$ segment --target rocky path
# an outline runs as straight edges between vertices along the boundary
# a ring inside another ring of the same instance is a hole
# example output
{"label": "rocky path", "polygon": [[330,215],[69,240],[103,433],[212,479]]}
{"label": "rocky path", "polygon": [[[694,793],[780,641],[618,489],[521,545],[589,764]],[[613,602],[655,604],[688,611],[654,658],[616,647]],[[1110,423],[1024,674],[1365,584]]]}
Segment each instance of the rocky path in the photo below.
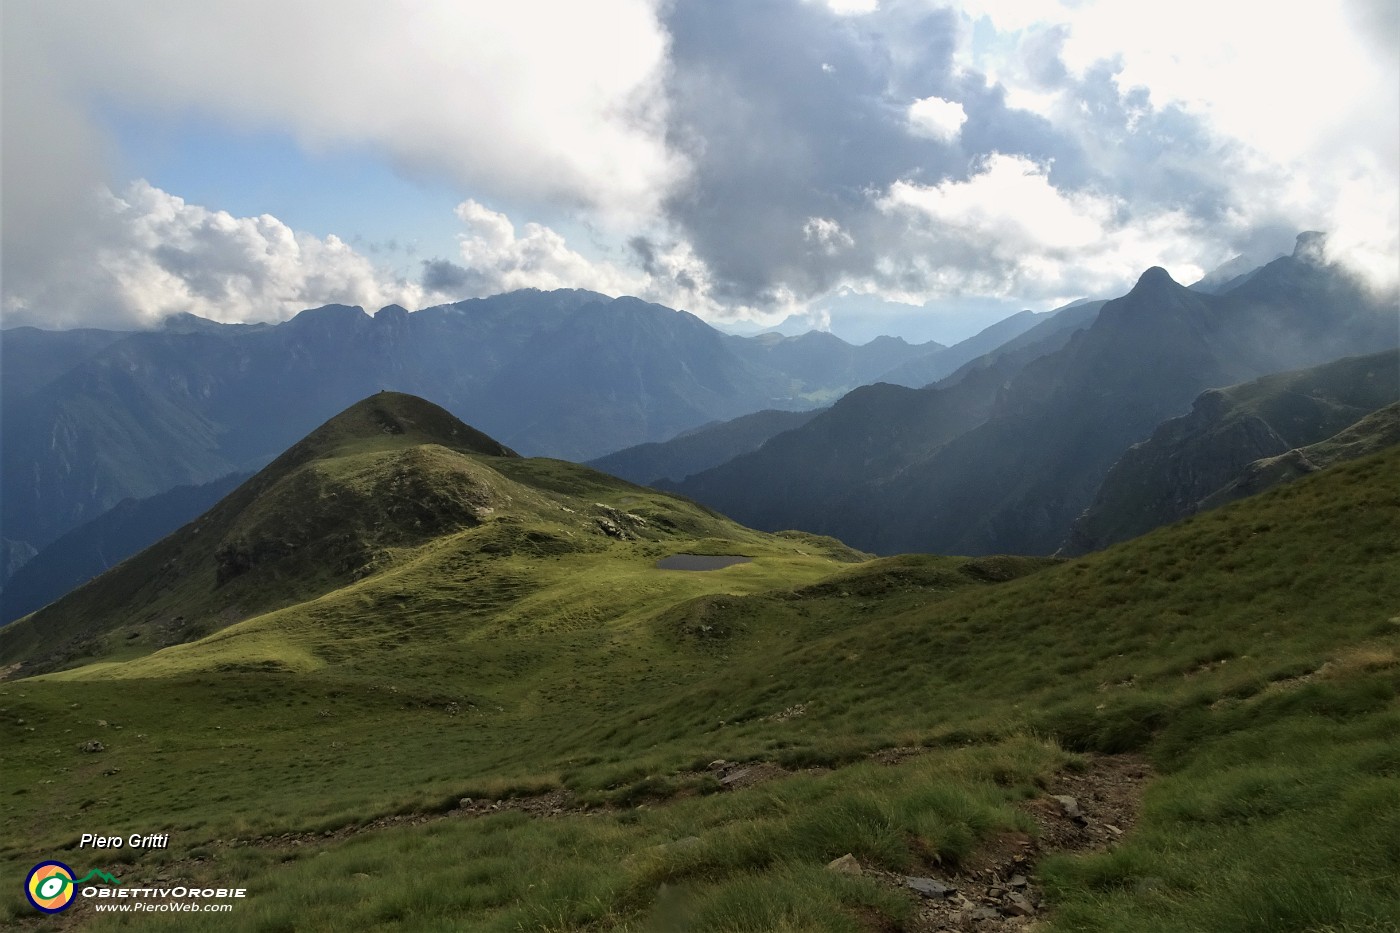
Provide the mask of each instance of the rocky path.
{"label": "rocky path", "polygon": [[[849,855],[828,865],[831,870],[872,875],[919,898],[919,910],[908,929],[914,933],[945,931],[996,933],[1033,930],[1045,913],[1034,866],[1042,855],[1053,852],[1088,852],[1109,848],[1136,823],[1144,787],[1151,776],[1150,766],[1139,755],[1088,756],[1083,771],[1064,770],[1055,775],[1044,794],[1021,804],[1039,826],[1037,837],[1012,831],[987,840],[964,865],[919,876],[905,876],[863,867]],[[622,808],[582,804],[566,789],[538,795],[499,799],[462,798],[452,810],[391,815],[334,830],[215,840],[201,848],[214,851],[248,846],[289,849],[326,844],[398,826],[420,825],[450,819],[471,819],[514,810],[541,819],[614,812]],[[715,762],[708,769],[728,791],[795,774],[771,762]],[[126,881],[150,886],[186,883],[206,858],[190,858],[150,867],[132,865]],[[18,929],[68,930],[76,927],[96,914],[81,904],[61,915],[21,919]],[[872,759],[891,765],[928,750],[895,748],[873,753]]]}
{"label": "rocky path", "polygon": [[[987,841],[969,860],[954,871],[923,877],[910,877],[881,872],[874,873],[893,885],[914,891],[921,900],[914,922],[907,928],[913,933],[1005,933],[1035,930],[1047,914],[1035,868],[1041,856],[1056,852],[1092,852],[1112,848],[1138,820],[1143,791],[1153,772],[1140,755],[1089,756],[1085,770],[1057,772],[1046,793],[1022,804],[1038,825],[1038,834],[1006,833]],[[833,863],[832,870],[853,870],[849,862],[843,867]]]}

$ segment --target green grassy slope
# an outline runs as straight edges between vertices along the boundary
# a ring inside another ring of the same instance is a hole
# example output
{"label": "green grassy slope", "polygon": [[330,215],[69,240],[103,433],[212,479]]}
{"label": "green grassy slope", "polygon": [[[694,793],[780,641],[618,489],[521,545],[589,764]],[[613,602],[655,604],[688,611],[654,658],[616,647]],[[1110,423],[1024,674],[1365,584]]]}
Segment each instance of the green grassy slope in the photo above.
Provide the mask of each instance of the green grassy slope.
{"label": "green grassy slope", "polygon": [[714,537],[724,551],[738,544],[779,541],[747,530],[702,508],[568,463],[522,459],[437,407],[408,395],[382,392],[347,410],[305,438],[198,520],[42,611],[0,630],[0,666],[25,661],[24,674],[102,658],[138,656],[168,645],[190,642],[233,623],[305,601],[426,556],[417,549],[458,532],[471,532],[451,549],[465,564],[480,560],[485,568],[457,572],[474,577],[500,569],[497,557],[516,553],[555,556],[608,551],[609,542],[679,540],[696,547],[695,539]]}
{"label": "green grassy slope", "polygon": [[[906,556],[841,566],[851,555],[820,539],[752,533],[685,503],[555,461],[494,460],[500,478],[546,500],[602,503],[616,525],[661,531],[574,549],[544,506],[518,524],[497,520],[429,539],[363,579],[163,651],[0,684],[7,808],[0,815],[0,874],[18,876],[39,857],[89,859],[71,847],[85,826],[115,833],[171,831],[173,850],[115,862],[127,875],[247,884],[251,898],[232,916],[143,919],[137,927],[196,929],[655,929],[678,923],[729,930],[895,928],[911,921],[912,901],[870,877],[834,878],[822,866],[849,850],[868,866],[917,874],[947,872],[1000,832],[1033,830],[1018,804],[1083,752],[1145,752],[1159,768],[1140,827],[1107,855],[1059,858],[1042,866],[1059,930],[1379,930],[1400,913],[1400,769],[1394,737],[1400,727],[1400,448],[1393,448],[1076,561]],[[516,811],[341,832],[396,813],[435,814],[465,796],[495,799],[551,790],[593,807],[541,818]],[[723,794],[704,766],[713,759],[772,763],[801,773]],[[654,560],[685,542],[686,550],[739,551],[756,559],[712,574],[655,570]],[[870,750],[901,746],[926,752],[892,766],[862,761]],[[230,841],[292,833],[331,834],[242,846]],[[30,916],[11,892],[10,917]]]}
{"label": "green grassy slope", "polygon": [[396,545],[414,543],[477,519],[475,509],[489,504],[475,499],[491,495],[472,478],[483,469],[472,456],[513,457],[513,453],[436,406],[406,394],[380,393],[346,410],[297,443],[199,519],[27,619],[0,629],[0,666],[28,659],[50,668],[119,649],[128,654],[195,637],[266,608],[298,601],[352,578]]}

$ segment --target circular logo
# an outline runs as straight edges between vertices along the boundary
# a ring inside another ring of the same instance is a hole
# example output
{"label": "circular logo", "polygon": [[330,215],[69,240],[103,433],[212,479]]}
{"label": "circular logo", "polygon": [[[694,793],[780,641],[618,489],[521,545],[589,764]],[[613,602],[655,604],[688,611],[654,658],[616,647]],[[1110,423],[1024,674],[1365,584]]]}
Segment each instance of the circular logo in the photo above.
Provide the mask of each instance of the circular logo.
{"label": "circular logo", "polygon": [[56,861],[44,861],[33,867],[26,878],[25,890],[29,901],[37,909],[46,913],[58,913],[71,906],[75,896],[74,874],[67,864]]}

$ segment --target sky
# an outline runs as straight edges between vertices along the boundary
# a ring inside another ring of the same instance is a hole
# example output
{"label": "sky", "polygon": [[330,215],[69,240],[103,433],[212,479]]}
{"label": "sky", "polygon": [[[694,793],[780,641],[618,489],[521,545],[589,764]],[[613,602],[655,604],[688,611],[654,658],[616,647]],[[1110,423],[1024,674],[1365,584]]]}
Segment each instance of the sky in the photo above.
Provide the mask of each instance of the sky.
{"label": "sky", "polygon": [[141,328],[183,311],[222,321],[278,321],[326,303],[418,308],[525,287],[574,287],[644,297],[728,328],[815,327],[861,343],[881,333],[951,343],[1019,309],[1046,310],[1079,298],[1121,295],[1148,266],[1161,265],[1185,285],[1239,254],[1262,262],[1289,251],[1298,231],[1327,230],[1329,256],[1381,290],[1400,280],[1400,5],[1390,0],[1321,0],[1312,4],[1203,0],[1150,5],[1118,0],[665,0],[382,2],[375,0],[247,0],[191,4],[182,0],[8,0],[1,7],[0,308],[5,326]]}

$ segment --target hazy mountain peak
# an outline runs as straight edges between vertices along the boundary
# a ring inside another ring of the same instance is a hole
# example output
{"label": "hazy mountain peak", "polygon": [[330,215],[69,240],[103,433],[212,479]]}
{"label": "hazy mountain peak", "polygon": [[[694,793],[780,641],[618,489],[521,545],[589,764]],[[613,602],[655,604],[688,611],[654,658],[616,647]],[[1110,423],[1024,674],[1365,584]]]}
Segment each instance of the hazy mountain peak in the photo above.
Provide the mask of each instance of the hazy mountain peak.
{"label": "hazy mountain peak", "polygon": [[1304,231],[1297,236],[1292,257],[1296,260],[1318,265],[1326,263],[1325,252],[1327,235],[1319,231]]}
{"label": "hazy mountain peak", "polygon": [[1156,291],[1168,286],[1180,287],[1165,269],[1159,266],[1153,266],[1146,270],[1140,277],[1130,294],[1135,294],[1146,291]]}
{"label": "hazy mountain peak", "polygon": [[373,316],[376,321],[397,321],[406,319],[409,314],[408,310],[397,304],[390,304],[378,310]]}
{"label": "hazy mountain peak", "polygon": [[[862,346],[878,346],[882,347],[893,346],[903,347],[913,345],[900,336],[881,335],[872,339]],[[944,346],[933,341],[929,341],[934,347]]]}
{"label": "hazy mountain peak", "polygon": [[298,326],[303,326],[321,323],[368,320],[368,316],[362,307],[339,304],[329,304],[316,308],[303,310],[286,323]]}
{"label": "hazy mountain peak", "polygon": [[224,323],[200,317],[188,312],[178,312],[164,318],[160,324],[160,329],[167,333],[185,334],[194,333],[225,333],[236,330],[242,332],[254,329],[261,329],[274,326],[266,323],[238,324]]}
{"label": "hazy mountain peak", "polygon": [[207,329],[213,322],[195,315],[188,312],[178,312],[165,317],[161,322],[161,329],[172,332],[183,332]]}

